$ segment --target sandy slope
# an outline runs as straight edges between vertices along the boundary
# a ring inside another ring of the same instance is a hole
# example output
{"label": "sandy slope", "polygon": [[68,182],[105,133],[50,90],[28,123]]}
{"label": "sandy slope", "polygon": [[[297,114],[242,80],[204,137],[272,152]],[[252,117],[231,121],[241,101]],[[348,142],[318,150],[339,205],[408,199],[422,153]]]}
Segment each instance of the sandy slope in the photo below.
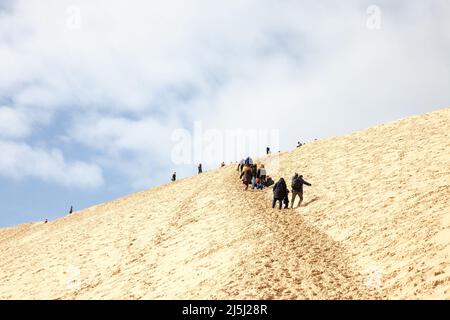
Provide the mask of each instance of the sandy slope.
{"label": "sandy slope", "polygon": [[383,125],[346,136],[316,141],[293,151],[263,159],[273,176],[290,179],[294,172],[301,172],[313,186],[305,189],[305,203],[295,210],[279,211],[270,208],[271,190],[242,192],[234,165],[145,191],[88,209],[47,224],[33,223],[0,230],[0,298],[49,298],[54,299],[117,298],[148,299],[175,298],[251,298],[280,299],[324,298],[331,299],[391,298],[450,298],[450,108],[435,112]]}

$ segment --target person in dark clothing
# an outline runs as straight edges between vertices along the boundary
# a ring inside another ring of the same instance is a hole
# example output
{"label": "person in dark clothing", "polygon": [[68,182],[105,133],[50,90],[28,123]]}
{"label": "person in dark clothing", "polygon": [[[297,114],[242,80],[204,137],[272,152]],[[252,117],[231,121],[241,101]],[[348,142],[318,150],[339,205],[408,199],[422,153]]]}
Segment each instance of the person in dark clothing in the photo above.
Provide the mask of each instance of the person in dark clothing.
{"label": "person in dark clothing", "polygon": [[265,186],[268,187],[269,187],[274,184],[274,183],[273,179],[269,176],[267,176],[265,182]]}
{"label": "person in dark clothing", "polygon": [[285,180],[283,178],[279,178],[281,179],[274,185],[273,190],[274,196],[272,204],[272,208],[275,208],[276,202],[279,201],[279,209],[281,210],[283,201],[287,195],[287,188]]}
{"label": "person in dark clothing", "polygon": [[73,206],[71,206],[69,212],[69,214],[72,214],[73,212]]}
{"label": "person in dark clothing", "polygon": [[292,195],[291,208],[293,208],[295,199],[298,194],[299,198],[299,202],[298,206],[300,206],[303,200],[303,185],[311,186],[311,184],[304,180],[303,181],[303,176],[296,173],[295,174],[292,180]]}
{"label": "person in dark clothing", "polygon": [[244,166],[241,173],[240,172],[240,177],[238,178],[242,179],[243,178],[245,173],[247,172],[245,171],[252,169],[248,166]]}
{"label": "person in dark clothing", "polygon": [[201,174],[202,172],[202,166],[201,162],[198,166],[198,174]]}
{"label": "person in dark clothing", "polygon": [[289,207],[289,189],[286,189],[286,195],[284,199],[283,200],[284,206],[285,204],[284,209],[288,209]]}
{"label": "person in dark clothing", "polygon": [[172,176],[171,182],[172,181],[176,181],[176,172],[174,172]]}
{"label": "person in dark clothing", "polygon": [[241,177],[244,185],[245,185],[244,190],[248,190],[248,187],[251,182],[252,178],[252,171],[250,167],[249,166],[245,166],[243,171],[240,176],[240,179]]}
{"label": "person in dark clothing", "polygon": [[266,149],[266,153],[267,155],[270,154],[270,149],[268,146]]}

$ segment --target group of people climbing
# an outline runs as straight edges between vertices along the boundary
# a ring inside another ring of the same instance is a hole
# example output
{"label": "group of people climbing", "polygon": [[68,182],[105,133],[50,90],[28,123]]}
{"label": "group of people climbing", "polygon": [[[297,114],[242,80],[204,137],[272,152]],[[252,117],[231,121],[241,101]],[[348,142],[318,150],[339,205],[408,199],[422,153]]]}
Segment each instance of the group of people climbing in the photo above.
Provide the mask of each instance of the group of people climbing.
{"label": "group of people climbing", "polygon": [[[285,182],[284,178],[280,178],[278,182],[274,184],[273,191],[274,195],[272,204],[272,208],[275,208],[277,201],[279,204],[279,209],[282,209],[282,205],[284,204],[284,208],[287,209],[289,208],[289,194],[290,192]],[[298,206],[300,206],[303,201],[303,185],[311,186],[311,184],[304,180],[302,175],[296,173],[292,179],[291,190],[292,188],[291,207],[292,209],[297,195],[299,198]]]}
{"label": "group of people climbing", "polygon": [[252,189],[261,190],[272,185],[273,185],[273,195],[272,208],[275,208],[278,201],[278,208],[282,209],[283,203],[285,209],[289,209],[289,203],[291,203],[291,208],[294,208],[294,203],[298,195],[299,199],[298,206],[300,206],[303,201],[303,185],[311,186],[311,184],[303,179],[303,176],[296,173],[295,174],[292,179],[291,188],[292,192],[291,201],[289,201],[289,194],[290,192],[285,181],[282,177],[274,185],[274,181],[268,175],[263,163],[259,169],[251,158],[247,156],[246,160],[242,159],[239,163],[237,169],[240,173],[240,178],[244,185],[244,189],[246,192],[251,184]]}
{"label": "group of people climbing", "polygon": [[237,169],[240,173],[240,179],[242,179],[244,186],[244,190],[248,190],[249,185],[251,185],[252,189],[256,189],[261,190],[266,187],[270,186],[274,183],[271,177],[267,175],[267,171],[262,163],[259,169],[256,163],[255,165],[250,157],[245,158],[247,159],[242,159],[239,163]]}
{"label": "group of people climbing", "polygon": [[[278,207],[281,211],[284,203],[284,208],[288,209],[290,203],[290,208],[294,208],[294,205],[297,195],[299,199],[298,206],[300,206],[303,201],[303,185],[311,186],[311,184],[303,179],[303,176],[297,173],[293,176],[291,186],[291,192],[288,188],[285,180],[282,176],[275,184],[272,178],[268,175],[264,164],[260,164],[260,167],[255,163],[251,157],[248,157],[238,162],[237,170],[240,174],[239,178],[242,182],[244,186],[244,190],[247,191],[250,185],[252,189],[262,190],[273,185],[273,195],[272,208],[275,208],[278,201]],[[202,164],[200,163],[197,168],[198,170],[198,174],[202,174],[203,172]],[[172,181],[176,181],[176,172],[174,172],[172,176]],[[270,155],[270,148],[266,147],[266,153]],[[299,141],[297,147],[304,145]],[[220,167],[224,167],[226,163],[222,162]],[[289,199],[289,193],[292,193],[290,201]]]}

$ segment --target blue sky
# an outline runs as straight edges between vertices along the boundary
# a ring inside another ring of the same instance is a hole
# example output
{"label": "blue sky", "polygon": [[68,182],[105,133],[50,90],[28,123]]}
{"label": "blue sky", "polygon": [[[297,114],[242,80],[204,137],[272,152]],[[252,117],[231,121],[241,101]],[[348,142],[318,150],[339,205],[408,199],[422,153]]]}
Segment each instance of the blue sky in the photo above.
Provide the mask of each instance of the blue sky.
{"label": "blue sky", "polygon": [[[297,1],[291,0],[167,1],[0,0],[0,226],[60,217],[73,205],[77,210],[166,182],[174,169],[182,177],[196,173],[196,164],[176,165],[171,158],[174,143],[170,136],[179,128],[192,129],[194,121],[201,121],[206,129],[224,130],[243,128],[280,130],[280,149],[289,150],[299,141],[343,134],[388,121],[450,106],[450,3],[445,0],[420,1]],[[206,163],[204,168],[216,167],[216,163]]]}

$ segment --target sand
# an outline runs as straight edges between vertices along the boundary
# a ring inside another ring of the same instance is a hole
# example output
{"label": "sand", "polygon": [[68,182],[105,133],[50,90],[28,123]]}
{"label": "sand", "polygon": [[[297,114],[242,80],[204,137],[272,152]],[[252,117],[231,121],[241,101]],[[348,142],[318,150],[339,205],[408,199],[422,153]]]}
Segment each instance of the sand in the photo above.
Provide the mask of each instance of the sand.
{"label": "sand", "polygon": [[314,141],[292,151],[259,159],[267,165],[269,174],[276,178],[285,177],[289,183],[294,172],[300,172],[313,186],[305,187],[304,202],[298,209],[280,211],[271,207],[271,190],[243,192],[235,165],[231,165],[144,191],[84,210],[54,221],[31,223],[0,230],[0,299],[303,299],[437,299],[450,297],[450,108],[389,123],[344,136]]}

